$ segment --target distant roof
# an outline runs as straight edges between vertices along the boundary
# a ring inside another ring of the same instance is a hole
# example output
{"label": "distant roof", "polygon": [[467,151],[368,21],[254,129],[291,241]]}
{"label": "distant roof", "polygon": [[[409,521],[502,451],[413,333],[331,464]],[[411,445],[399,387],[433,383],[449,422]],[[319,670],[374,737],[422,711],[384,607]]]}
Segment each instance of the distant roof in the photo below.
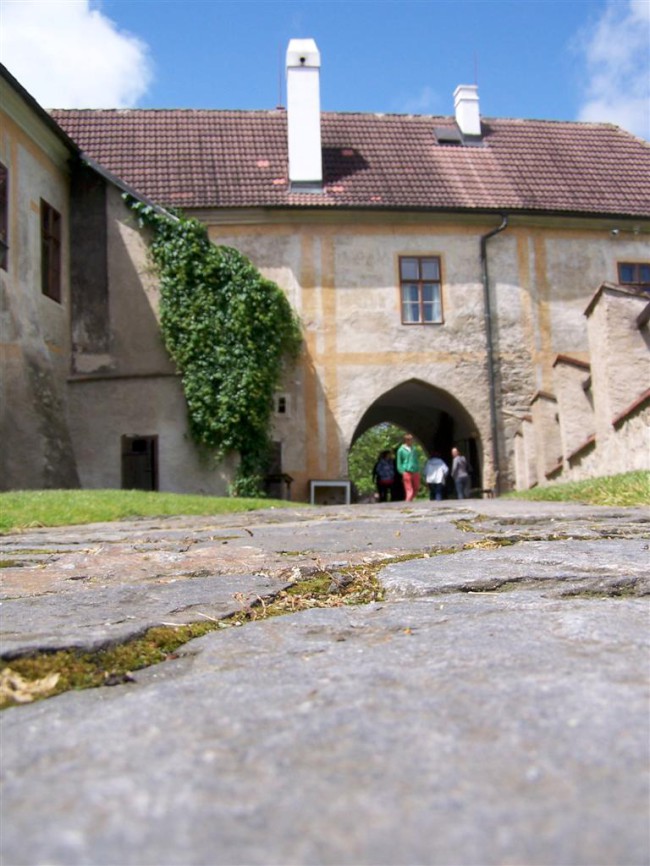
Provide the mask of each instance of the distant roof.
{"label": "distant roof", "polygon": [[322,113],[323,193],[292,193],[287,178],[286,111],[154,110],[52,110],[51,115],[84,152],[144,196],[166,206],[185,208],[286,207],[495,211],[650,217],[650,144],[610,124],[526,120],[482,119],[483,139],[479,144],[465,145],[446,140],[444,129],[456,130],[453,118],[443,117],[349,113]]}
{"label": "distant roof", "polygon": [[61,141],[67,146],[72,153],[78,153],[79,147],[52,118],[51,114],[41,107],[40,105],[31,95],[9,71],[4,65],[0,63],[0,80],[4,80],[18,95],[29,107],[46,127]]}
{"label": "distant roof", "polygon": [[71,155],[86,162],[93,170],[118,187],[136,198],[140,198],[148,204],[159,210],[163,210],[158,203],[149,201],[145,195],[131,188],[128,184],[92,159],[89,155],[82,153],[80,146],[75,142],[55,120],[52,113],[45,110],[40,105],[3,64],[0,64],[0,81],[4,80],[24,102],[35,115],[58,139],[64,143],[69,150]]}

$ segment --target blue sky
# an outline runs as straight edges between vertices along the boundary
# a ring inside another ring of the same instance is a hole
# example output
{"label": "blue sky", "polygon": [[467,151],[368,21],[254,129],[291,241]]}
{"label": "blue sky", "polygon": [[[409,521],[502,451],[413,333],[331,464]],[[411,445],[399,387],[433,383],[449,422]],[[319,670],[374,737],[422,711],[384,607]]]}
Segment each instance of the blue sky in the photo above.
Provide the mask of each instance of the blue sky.
{"label": "blue sky", "polygon": [[271,108],[284,103],[284,55],[290,37],[314,37],[322,54],[321,96],[323,110],[453,114],[453,91],[459,83],[478,83],[483,116],[607,121],[616,123],[639,135],[650,139],[650,0],[399,0],[280,0],[276,2],[234,0],[0,0],[0,59],[44,107]]}

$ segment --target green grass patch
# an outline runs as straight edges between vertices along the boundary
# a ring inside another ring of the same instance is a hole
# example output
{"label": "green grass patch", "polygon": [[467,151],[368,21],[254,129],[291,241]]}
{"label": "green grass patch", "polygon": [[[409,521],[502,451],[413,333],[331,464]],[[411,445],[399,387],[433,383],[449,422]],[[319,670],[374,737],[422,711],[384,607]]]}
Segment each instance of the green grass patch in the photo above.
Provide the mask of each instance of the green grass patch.
{"label": "green grass patch", "polygon": [[117,521],[125,519],[173,516],[201,516],[227,514],[262,509],[286,507],[297,507],[302,504],[278,500],[216,497],[132,490],[31,490],[0,493],[0,534],[32,528]]}
{"label": "green grass patch", "polygon": [[504,498],[537,501],[573,501],[593,505],[616,506],[637,506],[650,505],[650,471],[635,471],[628,473],[576,482],[560,483],[506,494]]}
{"label": "green grass patch", "polygon": [[335,577],[329,571],[319,571],[296,582],[272,597],[265,599],[258,597],[251,602],[242,594],[235,595],[234,600],[241,604],[241,609],[220,619],[208,617],[201,621],[180,625],[163,625],[151,628],[141,636],[96,652],[69,650],[41,653],[8,659],[0,658],[0,709],[55,696],[67,691],[121,684],[133,680],[131,673],[176,657],[179,649],[189,641],[214,631],[317,607],[336,607],[369,603],[383,599],[383,591],[376,574],[387,562],[350,566],[343,572],[349,580],[337,588]]}
{"label": "green grass patch", "polygon": [[[14,698],[8,682],[0,692],[0,708],[44,697],[51,697],[72,689],[80,690],[128,680],[131,672],[163,661],[171,657],[179,647],[191,639],[202,636],[216,627],[214,622],[199,622],[177,627],[162,626],[149,629],[142,637],[94,653],[71,650],[37,654],[16,659],[2,661],[2,671],[6,680],[17,675],[20,679],[17,687],[19,693]],[[46,692],[30,695],[30,684],[44,681],[49,677],[54,677],[54,684]],[[20,700],[20,691],[30,696],[25,700]]]}

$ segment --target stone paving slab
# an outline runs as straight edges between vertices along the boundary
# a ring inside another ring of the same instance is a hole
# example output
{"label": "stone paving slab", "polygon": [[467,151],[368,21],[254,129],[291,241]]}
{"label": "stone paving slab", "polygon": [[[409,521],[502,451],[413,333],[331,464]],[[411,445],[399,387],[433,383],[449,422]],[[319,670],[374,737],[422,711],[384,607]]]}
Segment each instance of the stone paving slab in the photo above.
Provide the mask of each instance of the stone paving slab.
{"label": "stone paving slab", "polygon": [[390,565],[381,571],[381,580],[390,595],[401,597],[431,595],[449,592],[481,592],[514,587],[541,586],[546,592],[563,595],[589,594],[602,597],[622,595],[650,596],[650,554],[648,542],[641,538],[591,541],[573,540],[549,541],[532,541],[525,544],[499,548],[496,557],[494,549],[473,549],[460,551],[448,556],[439,556]]}
{"label": "stone paving slab", "polygon": [[358,610],[313,611],[204,637],[194,642],[171,673],[149,671],[132,685],[75,694],[3,713],[4,788],[3,863],[102,864],[445,864],[642,864],[647,862],[647,644],[640,639],[647,621],[638,599],[616,601],[616,620],[600,601],[540,601],[527,595],[526,601],[453,596],[440,607],[417,599]]}
{"label": "stone paving slab", "polygon": [[139,634],[162,621],[190,622],[204,615],[223,617],[241,608],[237,596],[269,598],[297,578],[318,570],[384,560],[415,552],[422,554],[459,549],[477,539],[497,537],[500,542],[570,537],[590,540],[614,536],[644,539],[650,534],[649,511],[641,509],[588,509],[581,505],[471,500],[464,502],[398,504],[312,509],[278,509],[212,517],[142,519],[84,526],[29,530],[0,538],[0,631],[0,655],[11,657],[40,649],[49,650],[70,647],[89,650]]}
{"label": "stone paving slab", "polygon": [[[95,528],[61,530],[60,537],[103,540],[111,573],[111,544],[123,545],[119,556],[144,568],[141,531],[162,548],[193,536],[214,553],[215,573],[159,584],[157,560],[135,580],[119,575],[112,583],[99,565],[89,581],[64,581],[58,554],[42,570],[56,573],[45,593],[16,596],[13,582],[1,608],[4,629],[8,604],[14,627],[29,620],[47,636],[77,633],[51,615],[45,603],[57,595],[84,623],[102,610],[129,606],[128,593],[134,593],[133,615],[144,622],[175,606],[182,612],[224,598],[261,572],[243,569],[247,545],[266,555],[270,571],[259,579],[275,582],[289,569],[394,557],[396,551],[428,556],[387,565],[379,575],[387,588],[386,601],[365,606],[313,610],[215,632],[186,644],[178,658],[135,674],[135,682],[60,696],[0,713],[2,756],[0,852],[4,866],[213,866],[318,864],[410,866],[646,866],[650,860],[650,718],[647,574],[650,512],[643,509],[596,509],[496,501],[463,506],[363,507],[282,516],[273,524],[262,515],[238,519],[241,536],[233,575],[217,574],[216,545],[201,535],[222,533],[190,521],[145,527],[122,527],[110,544]],[[305,531],[300,544],[288,545],[298,528]],[[15,551],[15,537],[3,541]]]}
{"label": "stone paving slab", "polygon": [[0,556],[5,566],[0,571],[0,598],[13,598],[66,590],[69,581],[86,581],[86,585],[116,584],[170,578],[190,578],[198,575],[243,574],[258,571],[274,577],[285,577],[293,569],[312,570],[341,561],[352,563],[440,544],[464,543],[468,534],[454,527],[451,519],[474,517],[473,510],[448,508],[436,513],[428,509],[388,508],[379,509],[328,509],[273,510],[208,518],[191,518],[133,521],[83,527],[64,527],[31,531],[0,537]]}
{"label": "stone paving slab", "polygon": [[191,579],[158,580],[154,583],[95,587],[33,597],[13,599],[2,603],[2,624],[0,632],[0,654],[6,659],[36,651],[53,651],[70,648],[93,651],[137,637],[153,626],[166,625],[179,625],[207,619],[220,619],[262,597],[272,596],[288,584],[260,575],[233,575],[228,577],[195,577]]}

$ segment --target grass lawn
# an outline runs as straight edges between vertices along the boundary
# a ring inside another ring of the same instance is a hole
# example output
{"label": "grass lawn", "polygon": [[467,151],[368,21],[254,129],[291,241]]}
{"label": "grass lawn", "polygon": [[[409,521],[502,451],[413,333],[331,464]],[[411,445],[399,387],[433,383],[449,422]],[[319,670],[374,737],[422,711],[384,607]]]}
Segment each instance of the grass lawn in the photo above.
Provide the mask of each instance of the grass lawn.
{"label": "grass lawn", "polygon": [[[226,514],[259,509],[295,507],[308,507],[304,504],[278,500],[214,497],[153,492],[116,490],[45,490],[41,491],[17,491],[0,493],[0,534],[29,528],[102,522],[141,517]],[[581,482],[558,484],[515,493],[506,494],[506,498],[554,501],[573,501],[596,505],[623,506],[650,505],[650,473],[639,471]]]}
{"label": "grass lawn", "polygon": [[32,490],[0,493],[0,534],[28,528],[116,521],[122,519],[145,517],[228,514],[265,508],[297,507],[301,504],[277,500],[215,497],[129,490]]}
{"label": "grass lawn", "polygon": [[650,471],[636,471],[619,475],[597,478],[578,482],[560,483],[542,487],[537,487],[530,490],[507,494],[507,498],[511,498],[540,501],[572,501],[595,505],[616,506],[637,506],[650,505]]}

